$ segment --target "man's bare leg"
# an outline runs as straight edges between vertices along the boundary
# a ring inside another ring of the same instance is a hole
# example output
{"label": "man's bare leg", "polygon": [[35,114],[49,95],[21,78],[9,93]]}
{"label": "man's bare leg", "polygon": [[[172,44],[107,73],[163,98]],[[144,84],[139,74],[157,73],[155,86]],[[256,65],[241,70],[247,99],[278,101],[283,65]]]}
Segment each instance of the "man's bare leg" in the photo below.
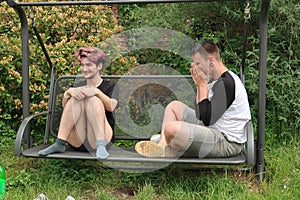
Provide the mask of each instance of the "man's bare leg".
{"label": "man's bare leg", "polygon": [[188,144],[188,142],[190,131],[188,124],[182,121],[183,112],[187,106],[179,101],[174,101],[167,105],[165,112],[160,136],[160,140],[157,145],[157,143],[150,141],[142,141],[136,144],[135,148],[138,153],[145,156],[150,157],[176,157],[178,152],[185,149]]}
{"label": "man's bare leg", "polygon": [[[182,119],[183,112],[186,106],[186,105],[179,101],[171,101],[173,102],[169,103],[165,110],[164,115],[161,131],[161,134],[159,144],[165,146],[167,146],[170,142],[173,136],[171,135],[166,135],[165,130],[167,126],[171,123],[179,121],[183,120]],[[169,136],[171,137],[168,137]]]}
{"label": "man's bare leg", "polygon": [[188,123],[181,121],[174,121],[169,123],[168,124],[164,130],[165,137],[168,145],[170,147],[177,151],[185,150],[189,143],[190,131],[190,127]]}

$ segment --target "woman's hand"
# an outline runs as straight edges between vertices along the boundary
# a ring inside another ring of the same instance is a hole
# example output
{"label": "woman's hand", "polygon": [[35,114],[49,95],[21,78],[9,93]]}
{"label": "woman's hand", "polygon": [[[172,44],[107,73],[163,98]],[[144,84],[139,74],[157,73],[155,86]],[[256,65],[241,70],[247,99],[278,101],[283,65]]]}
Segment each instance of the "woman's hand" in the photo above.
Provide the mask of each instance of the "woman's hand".
{"label": "woman's hand", "polygon": [[84,88],[83,86],[83,91],[85,95],[86,99],[87,97],[91,97],[95,96],[96,92],[96,88],[95,87],[91,87],[85,86]]}
{"label": "woman's hand", "polygon": [[83,100],[85,98],[90,97],[95,95],[95,88],[91,87],[89,87],[83,86],[85,87],[71,88],[68,90],[68,94],[77,100]]}

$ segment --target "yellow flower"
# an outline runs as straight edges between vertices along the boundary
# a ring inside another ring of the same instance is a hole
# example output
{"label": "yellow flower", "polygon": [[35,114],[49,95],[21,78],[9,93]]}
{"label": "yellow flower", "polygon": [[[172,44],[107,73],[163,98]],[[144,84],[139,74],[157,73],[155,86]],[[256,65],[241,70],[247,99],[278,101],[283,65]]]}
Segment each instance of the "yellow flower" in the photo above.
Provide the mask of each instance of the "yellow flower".
{"label": "yellow flower", "polygon": [[15,99],[14,102],[15,104],[15,108],[18,109],[22,107],[22,103],[20,99]]}

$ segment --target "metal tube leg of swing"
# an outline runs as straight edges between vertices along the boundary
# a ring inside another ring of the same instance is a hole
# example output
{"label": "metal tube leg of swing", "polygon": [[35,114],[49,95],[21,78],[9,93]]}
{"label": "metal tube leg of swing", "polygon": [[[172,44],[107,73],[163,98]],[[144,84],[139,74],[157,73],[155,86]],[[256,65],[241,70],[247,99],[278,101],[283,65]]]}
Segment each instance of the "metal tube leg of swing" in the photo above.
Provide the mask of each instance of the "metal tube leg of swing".
{"label": "metal tube leg of swing", "polygon": [[265,167],[264,153],[265,137],[265,120],[266,98],[266,75],[267,53],[267,38],[268,16],[268,12],[270,1],[271,0],[262,0],[261,10],[260,23],[260,46],[259,79],[259,109],[258,118],[259,116],[258,125],[257,148],[257,174],[259,181],[263,180],[264,171]]}
{"label": "metal tube leg of swing", "polygon": [[[21,22],[22,42],[22,93],[22,99],[23,117],[25,118],[30,115],[29,107],[30,103],[29,88],[29,39],[28,22],[27,19],[26,14],[23,8],[18,6],[13,6],[14,10],[15,9],[19,16]],[[24,135],[25,141],[25,145],[30,148],[30,143],[29,126],[25,131]]]}

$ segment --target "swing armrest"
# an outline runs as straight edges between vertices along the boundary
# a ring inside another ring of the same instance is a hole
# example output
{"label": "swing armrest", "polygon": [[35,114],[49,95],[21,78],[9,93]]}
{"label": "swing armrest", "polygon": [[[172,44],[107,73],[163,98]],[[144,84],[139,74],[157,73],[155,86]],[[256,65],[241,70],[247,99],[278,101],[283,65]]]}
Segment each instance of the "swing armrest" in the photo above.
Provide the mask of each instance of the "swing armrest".
{"label": "swing armrest", "polygon": [[246,150],[247,154],[246,157],[248,165],[254,167],[256,164],[255,146],[254,137],[253,125],[251,120],[249,121],[248,121],[245,127],[245,130],[247,134],[247,146]]}
{"label": "swing armrest", "polygon": [[30,123],[31,120],[39,116],[45,115],[48,114],[48,111],[46,111],[36,114],[27,116],[22,122],[18,129],[15,142],[14,151],[14,155],[16,156],[20,156],[22,152],[21,151],[22,140],[24,135],[25,131]]}

